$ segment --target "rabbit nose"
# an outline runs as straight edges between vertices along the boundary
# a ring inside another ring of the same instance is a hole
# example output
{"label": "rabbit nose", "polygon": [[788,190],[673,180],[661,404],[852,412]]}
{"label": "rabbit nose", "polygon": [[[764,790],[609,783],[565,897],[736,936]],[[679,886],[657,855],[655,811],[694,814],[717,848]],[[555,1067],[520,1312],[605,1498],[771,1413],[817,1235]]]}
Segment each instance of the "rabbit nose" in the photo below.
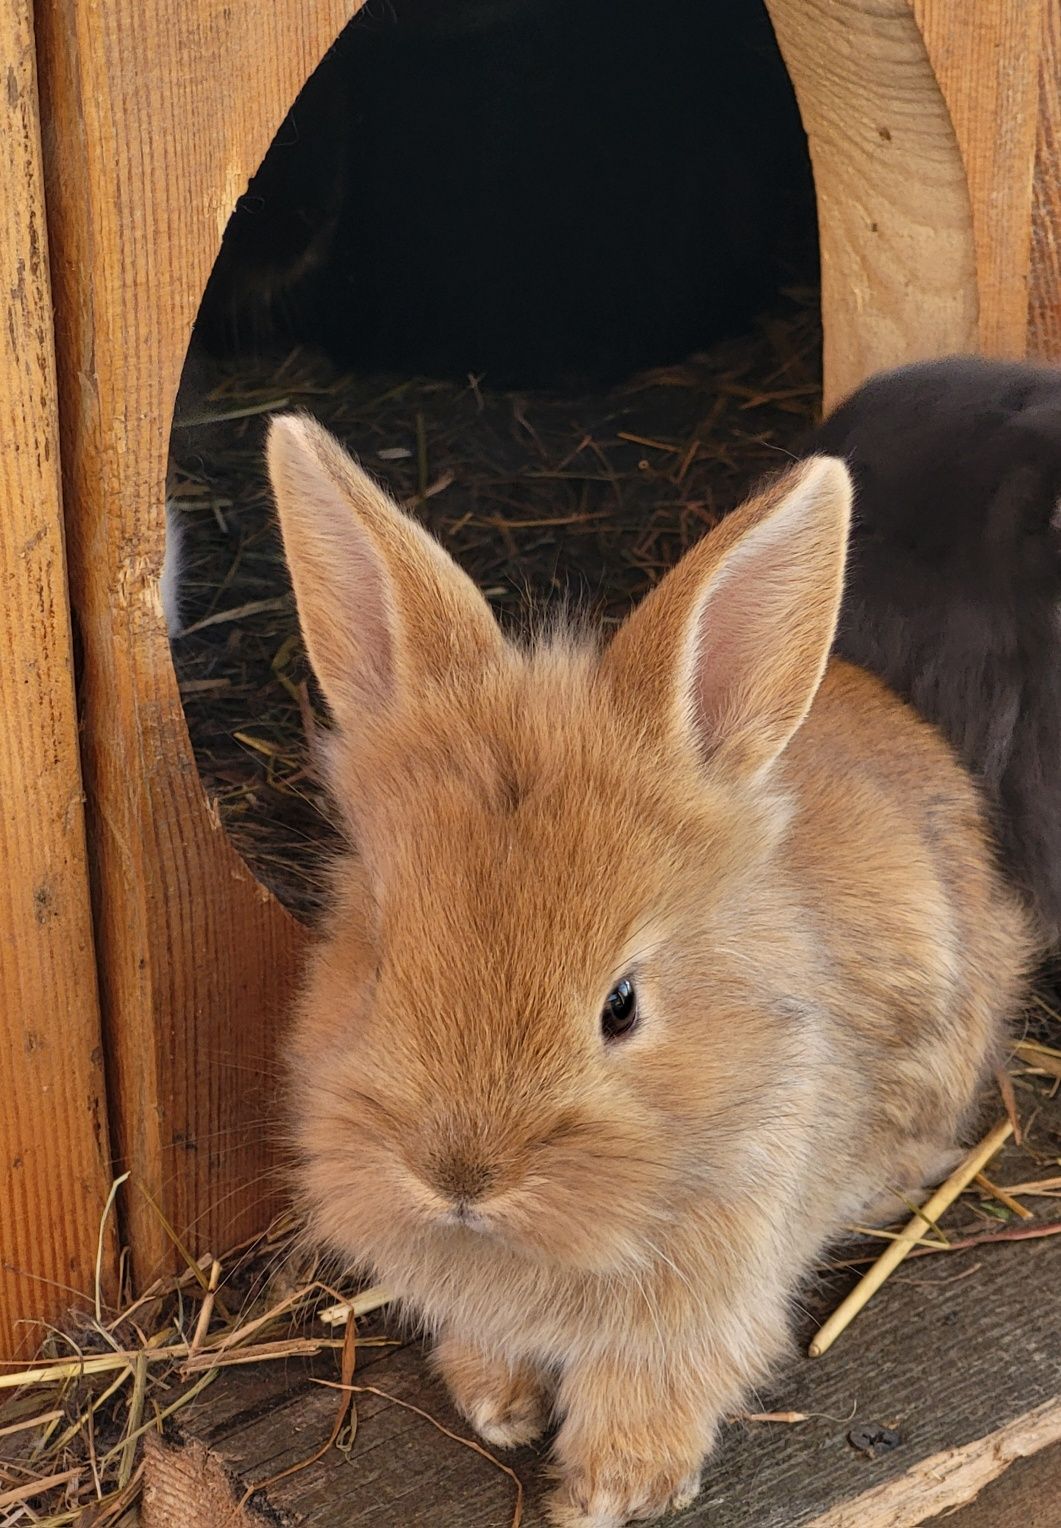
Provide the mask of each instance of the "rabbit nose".
{"label": "rabbit nose", "polygon": [[461,1211],[485,1195],[496,1181],[496,1170],[483,1162],[455,1157],[450,1157],[435,1163],[432,1175],[436,1189],[447,1198],[453,1201],[456,1208]]}

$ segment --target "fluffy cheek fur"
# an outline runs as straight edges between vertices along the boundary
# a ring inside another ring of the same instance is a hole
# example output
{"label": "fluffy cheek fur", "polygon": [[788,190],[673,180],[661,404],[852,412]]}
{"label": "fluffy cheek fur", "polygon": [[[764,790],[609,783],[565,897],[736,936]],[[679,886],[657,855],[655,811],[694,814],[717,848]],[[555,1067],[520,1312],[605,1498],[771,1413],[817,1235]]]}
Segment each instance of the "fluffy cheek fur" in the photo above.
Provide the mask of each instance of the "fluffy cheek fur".
{"label": "fluffy cheek fur", "polygon": [[301,1045],[296,1065],[295,1119],[300,1191],[317,1233],[345,1257],[416,1297],[417,1273],[438,1261],[451,1269],[483,1259],[607,1276],[648,1262],[674,1213],[675,1183],[682,1166],[653,1109],[627,1095],[620,1118],[610,1117],[598,1101],[572,1093],[560,1105],[540,1111],[521,1105],[523,1117],[498,1123],[498,1153],[508,1166],[496,1190],[476,1206],[469,1224],[455,1223],[446,1200],[431,1186],[430,1165],[441,1134],[460,1130],[459,1120],[424,1124],[424,1106],[381,1078],[375,1087],[366,1074],[366,1056],[357,1050],[313,1056]]}

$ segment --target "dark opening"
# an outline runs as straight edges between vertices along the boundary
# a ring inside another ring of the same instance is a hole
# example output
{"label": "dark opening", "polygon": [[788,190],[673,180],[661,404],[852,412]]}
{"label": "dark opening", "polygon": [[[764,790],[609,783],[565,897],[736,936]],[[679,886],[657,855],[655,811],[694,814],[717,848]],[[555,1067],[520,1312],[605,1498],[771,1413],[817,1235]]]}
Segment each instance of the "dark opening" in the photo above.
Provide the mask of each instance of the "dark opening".
{"label": "dark opening", "polygon": [[612,621],[805,433],[820,403],[816,227],[810,165],[794,96],[761,0],[670,0],[656,7],[616,0],[369,0],[307,83],[232,217],[197,322],[174,423],[170,491],[170,595],[175,658],[200,769],[242,854],[294,912],[312,915],[330,827],[302,747],[303,728],[320,708],[305,672],[291,600],[272,527],[260,452],[266,415],[279,406],[304,406],[318,416],[444,540],[507,620],[532,600],[573,595]]}

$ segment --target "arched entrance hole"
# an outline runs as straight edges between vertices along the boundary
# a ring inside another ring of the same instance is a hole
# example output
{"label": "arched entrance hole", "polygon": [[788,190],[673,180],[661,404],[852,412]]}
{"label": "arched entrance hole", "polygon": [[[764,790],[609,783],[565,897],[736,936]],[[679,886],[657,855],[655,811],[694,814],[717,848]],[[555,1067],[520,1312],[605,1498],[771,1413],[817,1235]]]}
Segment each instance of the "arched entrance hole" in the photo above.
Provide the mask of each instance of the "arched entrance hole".
{"label": "arched entrance hole", "polygon": [[402,0],[384,14],[370,6],[346,30],[295,103],[229,223],[200,311],[174,433],[170,524],[183,543],[174,653],[200,767],[225,824],[256,875],[299,916],[313,916],[332,828],[301,739],[322,721],[301,651],[262,476],[261,443],[266,415],[280,407],[306,407],[324,421],[450,546],[508,621],[531,601],[579,600],[613,620],[807,431],[820,402],[816,225],[812,176],[797,104],[763,4],[677,0],[658,11],[609,0],[459,0],[443,16],[420,0]]}

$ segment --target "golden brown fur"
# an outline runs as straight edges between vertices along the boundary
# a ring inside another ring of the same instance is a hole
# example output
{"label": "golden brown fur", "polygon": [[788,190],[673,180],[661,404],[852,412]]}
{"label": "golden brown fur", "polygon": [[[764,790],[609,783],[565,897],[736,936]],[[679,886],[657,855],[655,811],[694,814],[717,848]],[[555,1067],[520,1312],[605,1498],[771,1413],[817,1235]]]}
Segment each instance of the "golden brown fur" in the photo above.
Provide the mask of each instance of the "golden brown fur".
{"label": "golden brown fur", "polygon": [[[824,669],[840,596],[849,496],[844,468],[824,458],[805,464],[702,541],[631,617],[606,650],[563,634],[523,650],[503,640],[465,576],[309,421],[282,420],[272,429],[270,463],[307,646],[337,720],[331,783],[358,850],[336,868],[334,914],[310,967],[290,1049],[300,1189],[318,1237],[392,1286],[439,1336],[436,1360],[460,1409],[495,1446],[525,1441],[558,1416],[556,1524],[608,1528],[691,1499],[719,1422],[784,1354],[793,1292],[825,1242],[887,1187],[912,1185],[959,1136],[1019,992],[1029,948],[1023,918],[996,873],[973,787],[937,734],[872,678],[839,662]],[[633,972],[642,1020],[626,1040],[605,1043],[598,1020],[607,993]]]}

